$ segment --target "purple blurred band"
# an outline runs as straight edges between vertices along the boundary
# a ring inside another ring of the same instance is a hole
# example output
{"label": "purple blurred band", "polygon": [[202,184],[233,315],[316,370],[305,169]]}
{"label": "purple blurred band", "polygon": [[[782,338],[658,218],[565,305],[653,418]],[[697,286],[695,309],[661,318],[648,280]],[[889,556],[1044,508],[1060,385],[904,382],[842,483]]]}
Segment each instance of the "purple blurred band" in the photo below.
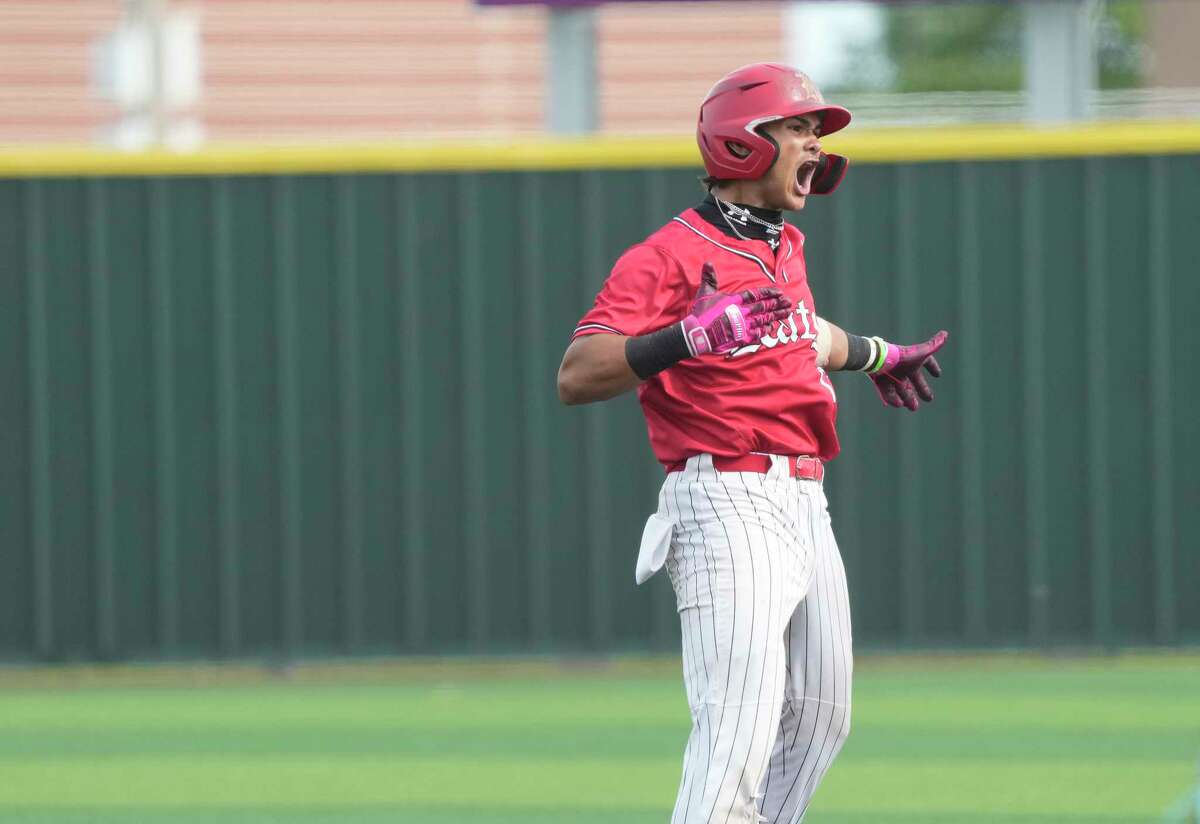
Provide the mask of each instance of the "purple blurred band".
{"label": "purple blurred band", "polygon": [[[474,0],[476,5],[487,6],[536,5],[559,7],[580,7],[595,6],[622,2],[643,5],[682,2],[696,2],[696,0]],[[917,2],[921,0],[881,0],[881,2],[893,2],[897,3],[912,2]],[[1003,3],[1011,2],[1013,0],[991,0],[992,2]]]}
{"label": "purple blurred band", "polygon": [[[558,7],[582,7],[602,5],[608,3],[622,2],[626,0],[475,0],[476,5],[489,6],[530,5],[540,5]],[[656,3],[695,2],[695,0],[638,0],[638,4],[645,5]]]}
{"label": "purple blurred band", "polygon": [[477,5],[490,6],[519,5],[538,5],[575,7],[590,6],[597,5],[604,0],[475,0]]}

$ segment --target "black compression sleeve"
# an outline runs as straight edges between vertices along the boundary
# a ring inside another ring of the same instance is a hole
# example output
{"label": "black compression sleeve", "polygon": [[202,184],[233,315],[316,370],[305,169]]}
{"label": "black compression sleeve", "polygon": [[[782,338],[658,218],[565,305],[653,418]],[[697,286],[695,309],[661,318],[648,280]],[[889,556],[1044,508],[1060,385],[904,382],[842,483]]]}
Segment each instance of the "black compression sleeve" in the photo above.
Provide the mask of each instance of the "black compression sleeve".
{"label": "black compression sleeve", "polygon": [[656,331],[640,336],[627,338],[625,348],[626,359],[634,373],[640,378],[645,380],[691,355],[681,324],[675,323]]}
{"label": "black compression sleeve", "polygon": [[863,337],[847,332],[848,351],[847,358],[842,370],[847,371],[861,371],[870,364],[875,350],[873,342]]}

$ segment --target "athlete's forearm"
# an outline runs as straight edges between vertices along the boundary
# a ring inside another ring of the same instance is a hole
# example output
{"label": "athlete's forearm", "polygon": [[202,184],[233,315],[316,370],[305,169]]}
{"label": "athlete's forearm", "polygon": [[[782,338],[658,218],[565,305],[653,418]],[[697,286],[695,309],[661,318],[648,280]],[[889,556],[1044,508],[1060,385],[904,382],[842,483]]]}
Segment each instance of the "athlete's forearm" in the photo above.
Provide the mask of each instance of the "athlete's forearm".
{"label": "athlete's forearm", "polygon": [[818,322],[827,328],[829,337],[828,353],[823,362],[819,351],[817,364],[827,371],[857,371],[876,372],[883,364],[883,358],[886,353],[885,344],[878,338],[868,338],[849,333],[824,318],[820,318]]}
{"label": "athlete's forearm", "polygon": [[[713,350],[709,335],[717,333],[702,326],[696,318],[690,316],[682,321],[643,335],[630,337],[614,334],[598,334],[579,338],[569,346],[560,369],[558,383],[560,399],[568,405],[605,400],[629,390],[641,381],[651,377],[681,361]],[[764,321],[740,329],[743,337],[752,334],[745,329],[761,330]],[[717,322],[727,318],[722,314]],[[736,340],[727,345],[736,345]]]}
{"label": "athlete's forearm", "polygon": [[823,363],[819,349],[818,365],[829,371],[839,371],[845,368],[849,351],[849,336],[843,329],[824,318],[819,318],[819,324],[823,325],[829,334],[828,353],[824,358]]}
{"label": "athlete's forearm", "polygon": [[702,265],[700,287],[686,316],[657,330],[633,337],[616,334],[593,334],[578,338],[569,345],[558,373],[558,392],[563,404],[574,405],[609,399],[630,390],[641,381],[649,378],[683,360],[710,354],[723,354],[760,339],[768,329],[791,314],[792,302],[773,286],[728,293],[720,291],[715,267],[710,261]]}
{"label": "athlete's forearm", "polygon": [[819,322],[827,327],[830,340],[828,346],[828,355],[825,363],[817,363],[828,371],[858,371],[874,373],[883,368],[888,346],[892,346],[877,337],[864,337],[845,331],[836,325],[822,318]]}
{"label": "athlete's forearm", "polygon": [[571,405],[583,404],[610,399],[635,388],[641,380],[630,366],[626,356],[626,336],[611,334],[595,334],[577,338],[568,346],[559,369],[557,383],[559,398],[564,404]]}

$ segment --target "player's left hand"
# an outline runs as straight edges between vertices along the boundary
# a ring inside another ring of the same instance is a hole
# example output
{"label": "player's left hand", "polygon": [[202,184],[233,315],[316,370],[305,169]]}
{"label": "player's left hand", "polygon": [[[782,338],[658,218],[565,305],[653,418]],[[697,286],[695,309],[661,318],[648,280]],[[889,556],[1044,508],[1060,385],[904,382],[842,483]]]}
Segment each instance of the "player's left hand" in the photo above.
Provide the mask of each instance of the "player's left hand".
{"label": "player's left hand", "polygon": [[943,329],[927,341],[916,345],[904,346],[889,343],[883,367],[877,372],[869,375],[883,403],[893,407],[903,407],[915,412],[919,407],[921,401],[932,402],[933,393],[921,369],[934,378],[941,376],[941,369],[934,355],[944,344],[949,335]]}

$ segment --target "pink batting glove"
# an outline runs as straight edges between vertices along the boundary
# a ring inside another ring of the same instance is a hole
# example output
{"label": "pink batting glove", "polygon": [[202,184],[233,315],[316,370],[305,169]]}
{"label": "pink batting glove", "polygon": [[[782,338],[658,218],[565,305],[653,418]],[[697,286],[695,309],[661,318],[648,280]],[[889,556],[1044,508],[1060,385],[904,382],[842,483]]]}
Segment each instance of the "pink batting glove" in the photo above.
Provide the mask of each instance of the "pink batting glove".
{"label": "pink batting glove", "polygon": [[906,408],[915,412],[919,407],[919,401],[931,402],[933,398],[932,390],[921,372],[922,367],[933,377],[940,377],[941,369],[934,355],[946,342],[949,334],[943,330],[924,343],[908,346],[886,343],[887,349],[883,365],[878,371],[869,375],[883,403],[889,406]]}
{"label": "pink batting glove", "polygon": [[691,308],[691,312],[681,323],[689,350],[694,357],[708,353],[724,353],[758,341],[769,331],[771,326],[789,316],[792,309],[792,303],[779,289],[772,287],[747,290],[733,295],[718,291],[715,267],[707,261],[702,268],[701,285]]}

